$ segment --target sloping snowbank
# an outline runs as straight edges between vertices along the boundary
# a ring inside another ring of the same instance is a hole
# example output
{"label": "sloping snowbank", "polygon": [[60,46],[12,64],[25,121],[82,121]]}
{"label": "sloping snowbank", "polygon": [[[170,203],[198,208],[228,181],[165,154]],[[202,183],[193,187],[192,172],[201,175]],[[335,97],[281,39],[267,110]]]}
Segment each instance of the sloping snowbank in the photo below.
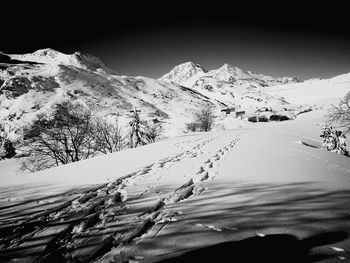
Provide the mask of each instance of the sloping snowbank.
{"label": "sloping snowbank", "polygon": [[119,178],[162,159],[178,154],[185,150],[176,146],[177,142],[188,141],[188,148],[196,144],[195,140],[191,141],[193,137],[198,138],[204,138],[209,135],[205,133],[197,133],[182,136],[143,146],[136,148],[110,154],[98,156],[93,158],[33,173],[27,174],[22,174],[16,171],[19,167],[18,160],[6,160],[0,162],[0,178],[2,186],[11,185],[38,184],[48,183],[70,185],[83,185],[104,183]]}
{"label": "sloping snowbank", "polygon": [[116,179],[137,170],[137,169],[150,164],[158,160],[169,156],[174,155],[180,151],[174,144],[173,141],[168,140],[161,142],[110,154],[98,156],[90,159],[57,167],[34,173],[20,175],[10,178],[6,174],[6,170],[1,170],[2,185],[10,185],[34,183],[51,183],[72,185],[76,184],[79,185],[105,183],[110,180]]}
{"label": "sloping snowbank", "polygon": [[346,93],[350,91],[350,78],[349,74],[345,74],[330,79],[320,80],[316,80],[309,82],[280,85],[269,87],[261,89],[268,94],[275,96],[281,96],[285,98],[289,103],[302,104],[314,103],[322,100],[336,98],[338,99],[343,97]]}

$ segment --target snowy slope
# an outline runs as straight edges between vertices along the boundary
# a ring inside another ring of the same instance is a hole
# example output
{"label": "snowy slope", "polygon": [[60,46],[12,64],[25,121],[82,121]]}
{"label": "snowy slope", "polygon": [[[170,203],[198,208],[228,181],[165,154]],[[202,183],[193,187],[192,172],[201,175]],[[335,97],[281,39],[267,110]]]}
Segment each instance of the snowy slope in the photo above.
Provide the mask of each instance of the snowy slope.
{"label": "snowy slope", "polygon": [[350,73],[341,75],[328,79],[321,79],[311,80],[307,82],[303,83],[280,85],[275,85],[277,86],[263,88],[262,90],[267,93],[274,96],[280,96],[284,97],[287,102],[298,104],[311,104],[330,99],[338,99],[344,97],[345,93],[350,92]]}
{"label": "snowy slope", "polygon": [[[348,215],[349,211],[350,163],[347,157],[304,145],[299,142],[307,138],[317,144],[320,135],[313,125],[322,119],[319,111],[304,114],[304,119],[289,122],[258,124],[251,128],[247,127],[228,131],[196,134],[178,137],[126,151],[98,157],[32,174],[12,177],[0,189],[0,219],[2,234],[0,259],[31,262],[49,258],[61,261],[72,258],[78,261],[103,263],[132,261],[145,262],[155,262],[168,257],[176,257],[186,252],[205,247],[208,252],[208,259],[214,257],[223,261],[241,254],[246,258],[256,257],[266,262],[281,262],[268,260],[277,254],[294,262],[309,262],[305,260],[312,247],[300,247],[301,255],[295,246],[291,247],[290,239],[299,244],[300,240],[311,237],[312,244],[318,246],[325,245],[318,252],[336,258],[349,256],[343,252],[349,250],[349,224]],[[234,244],[221,248],[217,254],[211,246],[253,237],[260,239],[255,242],[237,248]],[[277,243],[270,244],[272,234],[285,236],[275,236]],[[281,255],[275,251],[277,246],[285,249]],[[268,253],[259,254],[246,252],[264,251],[268,248]],[[328,235],[315,238],[326,230]],[[175,258],[173,262],[184,262]]]}

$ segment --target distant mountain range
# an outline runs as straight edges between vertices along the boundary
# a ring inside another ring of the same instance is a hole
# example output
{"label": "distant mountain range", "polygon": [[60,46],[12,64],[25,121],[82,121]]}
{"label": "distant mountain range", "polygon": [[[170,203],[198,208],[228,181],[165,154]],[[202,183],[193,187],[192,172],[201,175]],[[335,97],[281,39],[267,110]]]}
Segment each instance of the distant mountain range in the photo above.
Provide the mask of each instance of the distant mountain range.
{"label": "distant mountain range", "polygon": [[[118,75],[97,58],[88,54],[78,52],[69,55],[50,49],[42,49],[33,53],[19,55],[0,53],[0,120],[9,135],[15,137],[22,124],[30,121],[38,114],[42,112],[50,112],[53,105],[64,100],[80,101],[102,116],[121,120],[125,120],[130,110],[136,108],[141,110],[141,115],[147,119],[158,119],[164,122],[166,129],[172,129],[190,120],[194,110],[202,105],[211,105],[219,109],[230,107],[239,107],[248,111],[265,106],[281,107],[289,102],[281,96],[274,94],[269,94],[269,87],[290,84],[303,84],[302,80],[296,77],[275,78],[244,70],[225,64],[218,69],[208,70],[200,65],[188,62],[179,65],[159,79]],[[322,80],[313,80],[305,83],[313,83]]]}
{"label": "distant mountain range", "polygon": [[225,63],[222,67],[212,70],[208,70],[199,64],[195,64],[191,62],[187,62],[174,67],[171,71],[159,79],[166,82],[174,82],[186,86],[190,86],[196,84],[199,80],[214,79],[218,81],[227,82],[234,84],[241,82],[246,82],[261,86],[268,86],[280,84],[303,82],[297,77],[291,77],[275,78],[258,73],[250,71],[245,71],[239,68]]}

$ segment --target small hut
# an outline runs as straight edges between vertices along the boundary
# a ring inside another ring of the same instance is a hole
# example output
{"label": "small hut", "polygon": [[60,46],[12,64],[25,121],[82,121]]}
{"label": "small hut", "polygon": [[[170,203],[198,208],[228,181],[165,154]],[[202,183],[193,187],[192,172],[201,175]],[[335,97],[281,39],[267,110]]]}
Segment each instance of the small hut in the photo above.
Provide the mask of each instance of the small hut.
{"label": "small hut", "polygon": [[235,108],[224,108],[226,109],[222,109],[221,112],[224,113],[226,117],[229,115],[230,115],[230,113],[235,111]]}
{"label": "small hut", "polygon": [[236,114],[236,118],[240,117],[242,120],[244,115],[245,115],[245,111],[237,111]]}

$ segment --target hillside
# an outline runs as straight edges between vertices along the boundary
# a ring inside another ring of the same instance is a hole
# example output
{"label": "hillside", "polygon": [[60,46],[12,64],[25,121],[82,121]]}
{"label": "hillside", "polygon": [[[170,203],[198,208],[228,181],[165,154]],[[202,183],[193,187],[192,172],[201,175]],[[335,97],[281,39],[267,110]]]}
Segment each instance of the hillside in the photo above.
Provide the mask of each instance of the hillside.
{"label": "hillside", "polygon": [[133,77],[116,75],[98,59],[92,56],[76,52],[70,56],[51,49],[37,51],[31,54],[17,55],[10,55],[2,54],[0,64],[0,120],[4,125],[10,137],[16,137],[16,133],[21,125],[28,122],[41,112],[49,112],[53,105],[64,100],[79,101],[88,106],[100,115],[109,118],[125,118],[131,109],[137,108],[141,110],[141,115],[147,119],[157,119],[165,121],[165,125],[175,125],[177,119],[189,119],[193,110],[201,105],[208,104],[213,105],[219,108],[226,106],[220,102],[206,97],[200,93],[177,84],[169,84],[165,85],[160,81],[143,77]]}
{"label": "hillside", "polygon": [[227,64],[217,69],[209,70],[200,65],[188,62],[179,65],[158,80],[145,77],[135,77],[118,75],[97,58],[90,55],[79,52],[72,54],[66,54],[50,49],[44,49],[28,54],[0,54],[0,120],[10,138],[17,138],[22,125],[28,123],[39,113],[52,111],[52,105],[64,100],[79,101],[92,109],[98,114],[108,119],[118,118],[119,122],[125,123],[131,110],[136,108],[141,110],[141,116],[146,119],[157,119],[164,123],[164,133],[171,136],[182,133],[185,129],[185,123],[191,122],[193,111],[203,105],[211,105],[215,107],[219,116],[221,109],[234,107],[252,114],[257,110],[265,107],[277,111],[287,108],[293,111],[292,115],[298,112],[300,104],[307,107],[316,100],[342,97],[348,89],[349,75],[347,74],[326,80],[317,79],[303,82],[296,77],[275,78],[258,73],[243,70]]}
{"label": "hillside", "polygon": [[276,85],[272,87],[268,87],[261,89],[271,95],[276,96],[281,96],[286,100],[291,103],[298,104],[310,104],[326,102],[327,100],[331,100],[336,101],[340,98],[344,97],[345,94],[350,91],[350,73],[344,74],[328,79],[318,79],[312,80],[302,83],[294,83],[283,85]]}
{"label": "hillside", "polygon": [[164,123],[165,133],[171,135],[180,134],[185,128],[185,123],[191,121],[193,111],[202,105],[211,105],[217,108],[218,115],[223,108],[236,107],[251,113],[259,108],[268,106],[278,109],[289,102],[280,96],[268,93],[263,87],[285,83],[300,83],[298,78],[274,78],[249,71],[245,71],[227,64],[216,70],[208,70],[201,66],[190,62],[176,66],[173,70],[158,80],[142,77],[125,76],[116,74],[97,58],[90,55],[79,52],[72,54],[66,54],[50,49],[43,49],[29,54],[0,54],[0,120],[4,125],[9,137],[14,139],[18,137],[18,132],[23,124],[30,122],[37,114],[51,111],[53,105],[64,100],[79,101],[88,106],[100,115],[109,119],[117,118],[124,124],[130,110],[136,108],[141,110],[141,116],[146,119],[158,119]]}

